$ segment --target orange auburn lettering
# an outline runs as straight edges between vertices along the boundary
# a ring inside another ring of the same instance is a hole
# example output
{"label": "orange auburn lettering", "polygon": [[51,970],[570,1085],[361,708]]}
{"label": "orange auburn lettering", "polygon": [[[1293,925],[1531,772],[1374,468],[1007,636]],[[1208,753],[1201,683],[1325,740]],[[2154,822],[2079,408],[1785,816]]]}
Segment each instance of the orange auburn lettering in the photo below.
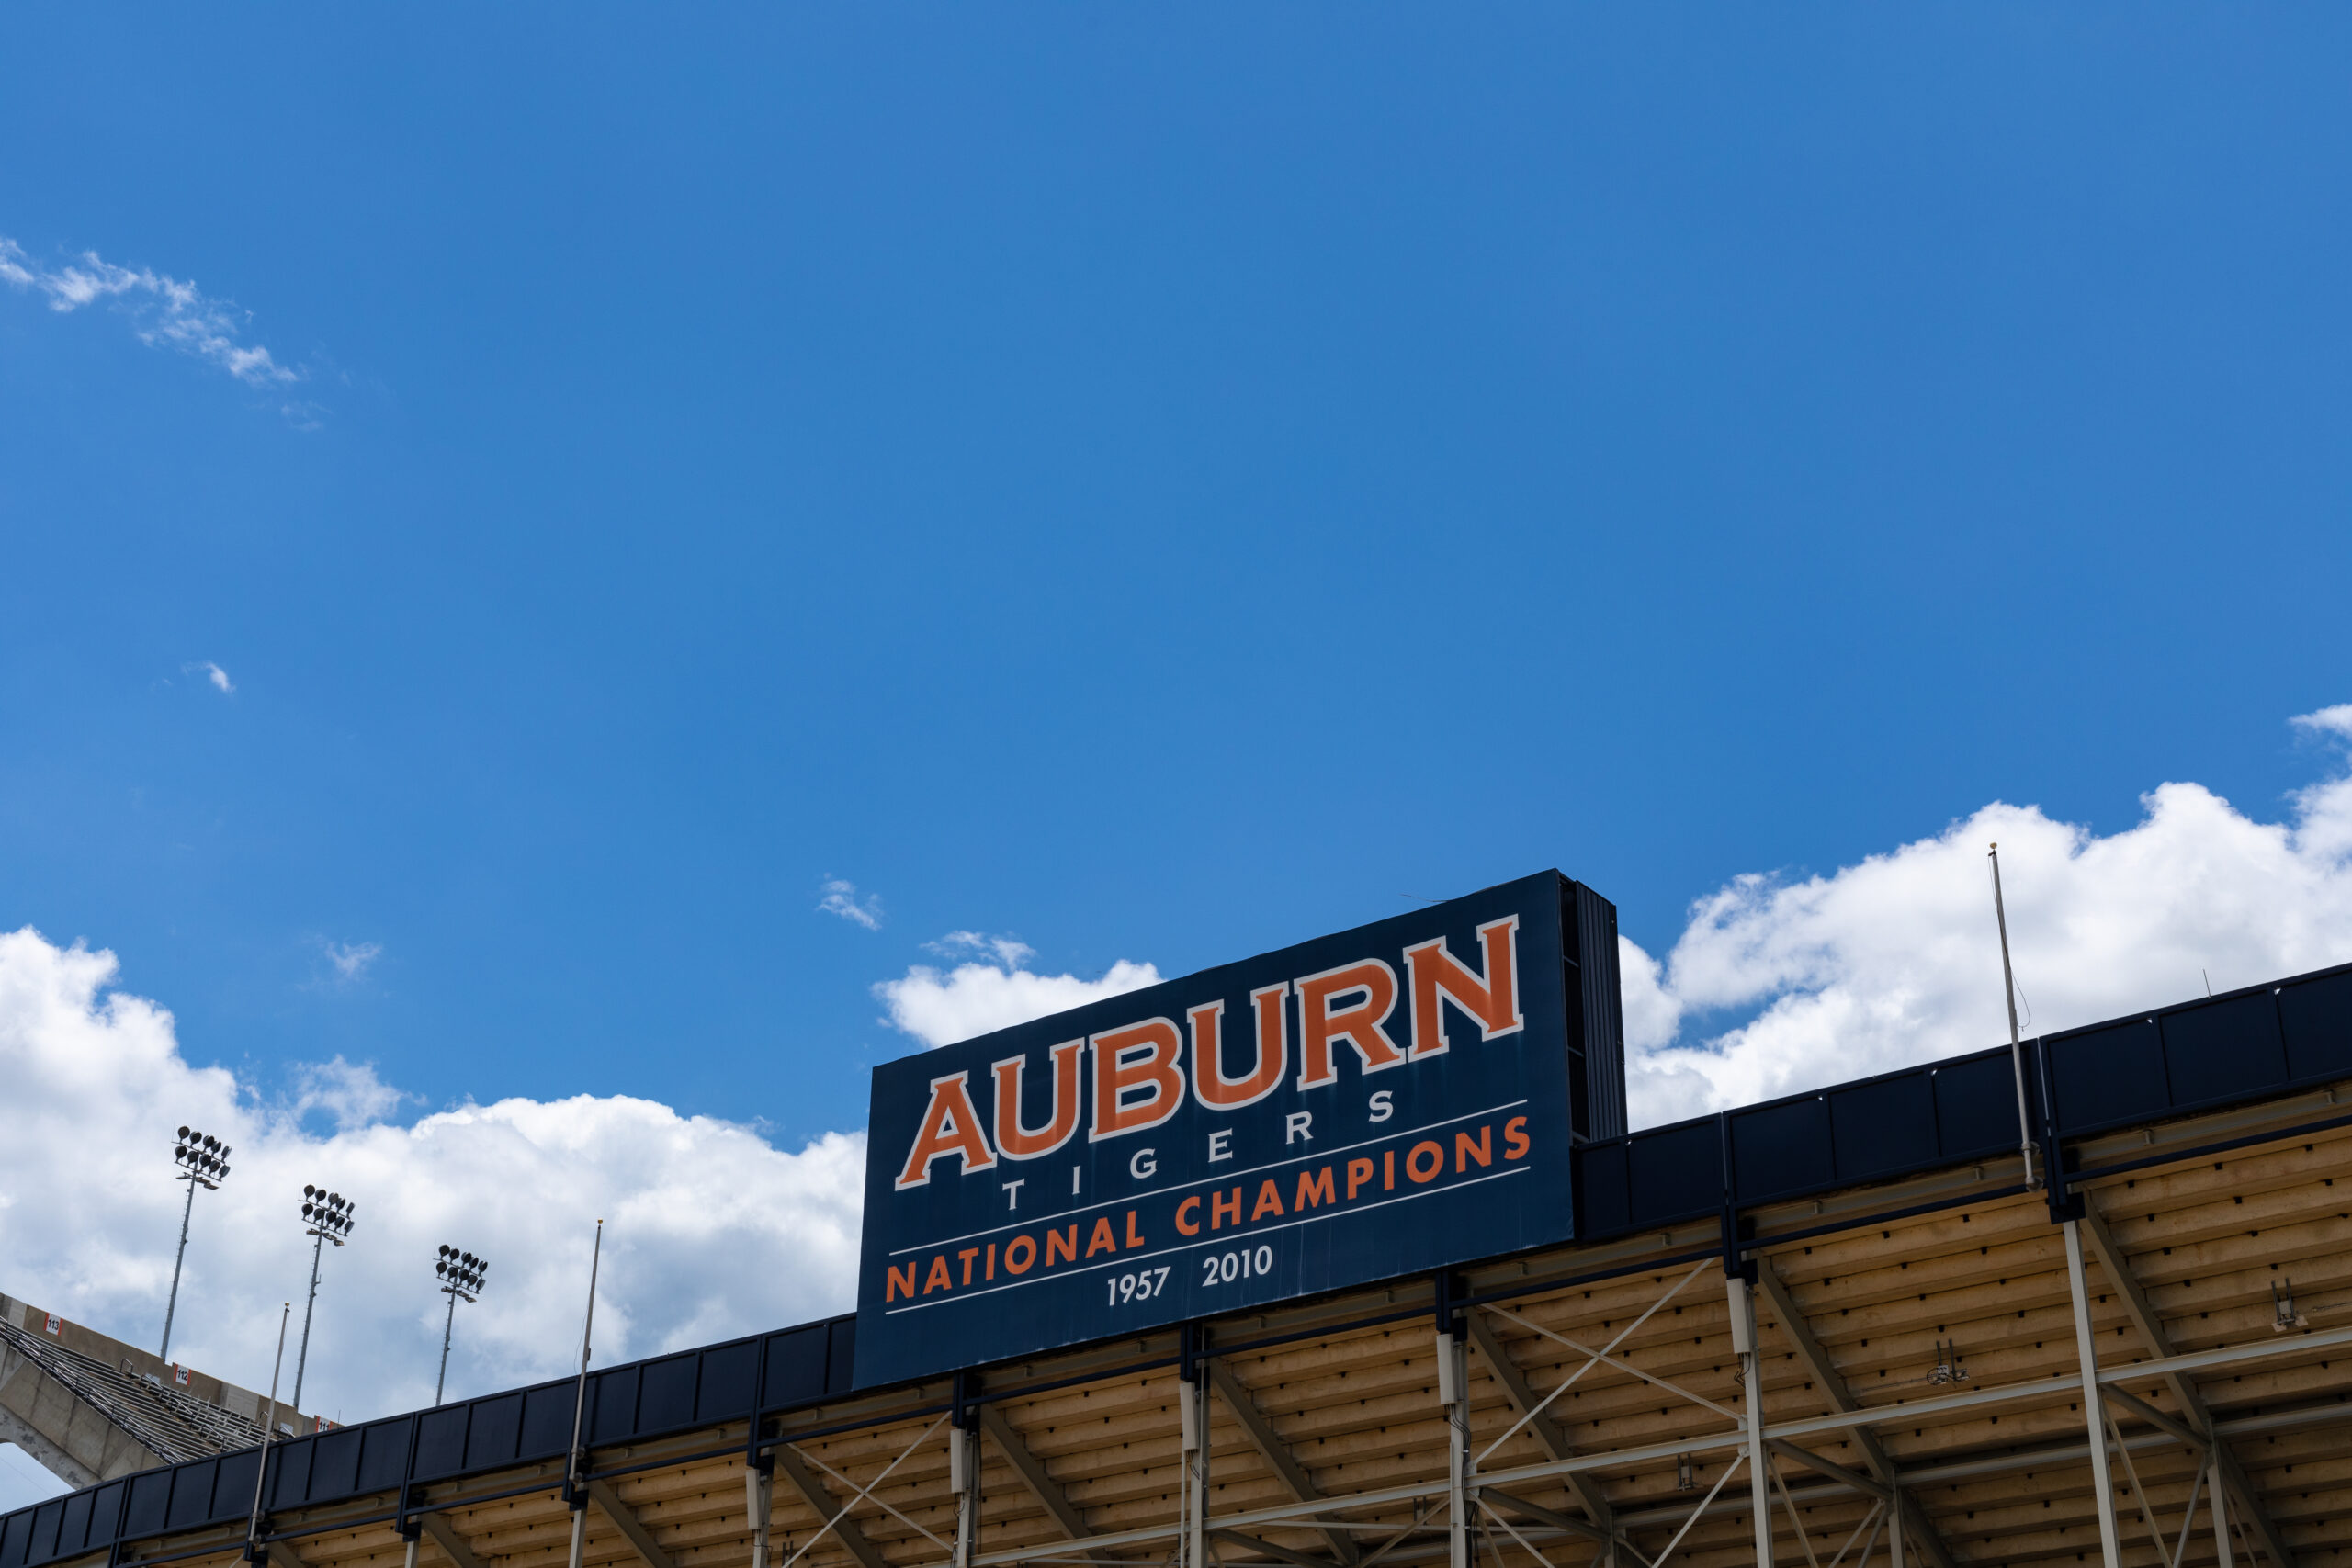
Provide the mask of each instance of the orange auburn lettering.
{"label": "orange auburn lettering", "polygon": [[1479,1023],[1482,1042],[1523,1027],[1515,986],[1515,938],[1519,917],[1515,915],[1478,927],[1485,975],[1482,979],[1452,955],[1442,936],[1405,950],[1411,1010],[1411,1056],[1418,1060],[1447,1050],[1442,1006],[1450,1001]]}
{"label": "orange auburn lettering", "polygon": [[1078,1260],[1077,1224],[1073,1222],[1065,1232],[1047,1230],[1045,1262],[1048,1269],[1058,1260],[1074,1261]]}
{"label": "orange auburn lettering", "polygon": [[899,1190],[928,1183],[932,1162],[947,1155],[958,1156],[963,1174],[991,1168],[997,1161],[988,1145],[967,1090],[968,1073],[960,1072],[933,1080],[929,1102],[905,1165],[893,1185]]}
{"label": "orange auburn lettering", "polygon": [[1531,1145],[1531,1141],[1525,1131],[1528,1117],[1519,1116],[1510,1119],[1504,1127],[1505,1150],[1504,1156],[1506,1160],[1516,1160],[1525,1156]]}
{"label": "orange auburn lettering", "polygon": [[[1316,1172],[1299,1171],[1293,1208],[1301,1211],[1325,1203],[1336,1202],[1332,1167],[1327,1165]],[[1369,1162],[1353,1162],[1363,1165],[1368,1179],[1370,1168]]]}
{"label": "orange auburn lettering", "polygon": [[[1363,1072],[1368,1073],[1396,1065],[1407,1059],[1382,1026],[1398,999],[1394,969],[1380,960],[1369,959],[1296,981],[1301,1022],[1299,1089],[1312,1089],[1337,1082],[1332,1048],[1335,1042],[1344,1043],[1356,1051]],[[1335,1009],[1333,1000],[1361,991],[1363,999]]]}
{"label": "orange auburn lettering", "polygon": [[[1182,1105],[1186,1084],[1180,1066],[1183,1049],[1173,1023],[1161,1017],[1093,1036],[1095,1092],[1090,1142],[1159,1125],[1176,1114]],[[1126,1098],[1134,1090],[1147,1091],[1141,1099]]]}
{"label": "orange auburn lettering", "polygon": [[1200,1234],[1200,1226],[1196,1217],[1189,1222],[1186,1217],[1188,1212],[1196,1216],[1201,1203],[1201,1198],[1196,1194],[1184,1199],[1177,1205],[1172,1222],[1181,1234],[1190,1236]]}
{"label": "orange auburn lettering", "polygon": [[1035,1158],[1059,1148],[1075,1133],[1082,1109],[1079,1069],[1086,1043],[1081,1038],[1056,1045],[1050,1050],[1051,1100],[1046,1125],[1033,1132],[1021,1126],[1022,1077],[1026,1057],[1012,1056],[993,1064],[995,1085],[995,1134],[997,1150],[1008,1158]]}
{"label": "orange auburn lettering", "polygon": [[899,1265],[887,1265],[886,1303],[902,1294],[912,1298],[916,1293],[916,1276],[918,1265],[912,1259],[903,1266],[903,1279]]}

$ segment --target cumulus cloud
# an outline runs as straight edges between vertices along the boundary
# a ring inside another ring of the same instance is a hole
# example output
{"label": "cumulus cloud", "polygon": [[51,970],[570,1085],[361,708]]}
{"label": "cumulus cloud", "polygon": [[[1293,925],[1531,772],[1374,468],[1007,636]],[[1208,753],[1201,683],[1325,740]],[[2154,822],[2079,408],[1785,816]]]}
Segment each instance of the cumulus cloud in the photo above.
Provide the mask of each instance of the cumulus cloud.
{"label": "cumulus cloud", "polygon": [[883,922],[882,906],[878,895],[868,895],[861,899],[854,883],[843,879],[829,878],[821,884],[822,897],[816,910],[834,915],[869,931],[878,931]]}
{"label": "cumulus cloud", "polygon": [[[240,341],[244,314],[230,302],[204,295],[195,284],[145,268],[129,268],[107,262],[93,251],[85,251],[76,260],[54,267],[33,260],[16,242],[0,236],[0,282],[40,296],[53,312],[69,313],[101,301],[114,301],[132,321],[135,335],[148,346],[174,349],[212,364],[250,387],[277,389],[304,379],[304,371],[279,363],[266,347]],[[214,678],[226,688],[224,676],[213,666]],[[288,414],[305,412],[302,407],[288,405]]]}
{"label": "cumulus cloud", "polygon": [[959,930],[926,946],[944,956],[963,958],[949,971],[918,964],[902,977],[876,984],[872,990],[887,1010],[886,1022],[935,1048],[1159,982],[1162,977],[1152,964],[1117,960],[1102,976],[1090,980],[1071,974],[1039,975],[1025,967],[1035,952],[1016,940]]}
{"label": "cumulus cloud", "polygon": [[[2037,1031],[2054,1031],[2199,995],[2278,976],[2352,959],[2352,784],[2339,758],[2329,775],[2290,797],[2284,821],[2262,822],[2197,784],[2165,783],[2143,796],[2141,820],[2104,838],[2030,807],[1994,802],[1942,831],[1826,875],[1797,880],[1747,874],[1695,902],[1686,927],[1662,962],[1623,942],[1632,1121],[1646,1125],[2006,1042],[2007,1029],[1986,847],[1998,840],[2016,974]],[[2352,704],[2296,717],[2297,728],[2330,741],[2352,740]],[[1710,1021],[1742,1015],[1738,1022],[1710,1034]]]}
{"label": "cumulus cloud", "polygon": [[323,944],[323,951],[338,979],[344,982],[355,982],[364,976],[382,952],[380,944],[373,942],[342,943],[328,942]]}
{"label": "cumulus cloud", "polygon": [[297,1071],[290,1096],[267,1096],[227,1069],[188,1062],[165,1009],[120,988],[112,953],[56,945],[28,927],[0,941],[0,1217],[1,1289],[134,1343],[154,1344],[161,1329],[183,1194],[171,1179],[171,1130],[192,1122],[236,1146],[232,1174],[218,1192],[198,1193],[173,1344],[175,1357],[248,1387],[266,1387],[277,1303],[302,1300],[310,1258],[295,1213],[303,1183],[318,1180],[360,1201],[352,1242],[326,1258],[304,1402],[311,1413],[351,1420],[430,1403],[445,1303],[431,1288],[434,1247],[451,1242],[494,1260],[488,1292],[460,1313],[449,1385],[461,1394],[562,1373],[576,1349],[594,1221],[608,1221],[595,1343],[600,1364],[846,1310],[852,1304],[864,1154],[862,1134],[827,1134],[795,1152],[775,1148],[752,1129],[632,1098],[591,1096],[458,1105],[402,1126],[385,1121],[403,1098],[368,1066],[337,1059]]}
{"label": "cumulus cloud", "polygon": [[206,673],[207,678],[216,690],[223,694],[232,694],[236,689],[226,671],[216,662],[205,661],[197,667]]}

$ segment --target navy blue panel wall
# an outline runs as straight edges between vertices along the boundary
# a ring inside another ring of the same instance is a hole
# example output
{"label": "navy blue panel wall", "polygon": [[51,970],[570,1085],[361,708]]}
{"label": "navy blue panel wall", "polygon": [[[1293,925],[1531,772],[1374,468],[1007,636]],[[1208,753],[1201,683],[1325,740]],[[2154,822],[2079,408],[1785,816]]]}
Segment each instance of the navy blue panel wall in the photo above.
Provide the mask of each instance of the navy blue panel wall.
{"label": "navy blue panel wall", "polygon": [[765,1408],[784,1407],[822,1398],[825,1385],[826,1325],[820,1323],[804,1325],[770,1336],[763,1400]]}
{"label": "navy blue panel wall", "polygon": [[36,1562],[45,1561],[55,1556],[59,1525],[62,1516],[63,1505],[62,1501],[50,1501],[35,1508],[29,1560]]}
{"label": "navy blue panel wall", "polygon": [[2160,1020],[2167,1080],[2175,1108],[2258,1092],[2284,1082],[2289,1077],[2275,995],[2266,990],[2191,1006],[2164,1014]]}
{"label": "navy blue panel wall", "polygon": [[1630,1227],[1630,1194],[1628,1181],[1628,1148],[1623,1139],[1579,1149],[1574,1187],[1577,1207],[1577,1235],[1588,1237],[1621,1233]]}
{"label": "navy blue panel wall", "polygon": [[351,1495],[357,1488],[357,1476],[363,1434],[361,1428],[334,1428],[313,1438],[313,1454],[308,1497],[312,1503]]}
{"label": "navy blue panel wall", "polygon": [[570,1447],[577,1393],[576,1384],[568,1382],[534,1388],[526,1394],[518,1458],[534,1459],[560,1455]]}
{"label": "navy blue panel wall", "polygon": [[88,1536],[91,1516],[92,1495],[85,1492],[73,1494],[66,1500],[54,1551],[61,1556],[77,1553],[83,1551]]}
{"label": "navy blue panel wall", "polygon": [[[216,1519],[247,1515],[252,1507],[260,1459],[259,1450],[248,1450],[223,1458],[220,1462],[214,1488],[212,1516]],[[126,1530],[126,1539],[132,1532]]]}
{"label": "navy blue panel wall", "polygon": [[432,1479],[457,1473],[464,1468],[465,1441],[469,1406],[462,1404],[424,1412],[420,1416],[413,1473],[418,1479]]}
{"label": "navy blue panel wall", "polygon": [[518,1393],[473,1401],[465,1451],[464,1469],[477,1471],[512,1463],[516,1456],[524,1401],[523,1393]]}
{"label": "navy blue panel wall", "polygon": [[843,1317],[829,1321],[828,1327],[826,1385],[828,1395],[847,1392],[854,1384],[853,1371],[855,1346],[856,1325],[854,1317]]}
{"label": "navy blue panel wall", "polygon": [[2007,1051],[2002,1050],[1962,1059],[1931,1069],[1939,1156],[1953,1160],[1986,1156],[2018,1147],[2021,1137],[2017,1100],[2017,1069]]}
{"label": "navy blue panel wall", "polygon": [[689,1353],[645,1364],[640,1371],[640,1386],[636,1430],[640,1433],[660,1432],[693,1424],[698,1355]]}
{"label": "navy blue panel wall", "polygon": [[598,1375],[591,1380],[591,1406],[588,1422],[593,1442],[602,1443],[624,1440],[638,1431],[637,1411],[639,1366],[630,1365]]}
{"label": "navy blue panel wall", "polygon": [[1717,1212],[1724,1190],[1720,1130],[1713,1118],[1701,1122],[1681,1124],[1632,1135],[1627,1144],[1628,1225],[1636,1229]]}
{"label": "navy blue panel wall", "polygon": [[91,1538],[94,1545],[108,1545],[119,1536],[121,1506],[127,1485],[125,1482],[118,1481],[107,1484],[97,1490],[91,1522]]}
{"label": "navy blue panel wall", "polygon": [[739,1418],[748,1413],[752,1403],[759,1347],[757,1341],[743,1341],[710,1348],[703,1353],[694,1417],[699,1424]]}
{"label": "navy blue panel wall", "polygon": [[1825,1096],[1812,1096],[1732,1113],[1728,1117],[1736,1191],[1760,1201],[1818,1188],[1837,1180],[1827,1102]]}
{"label": "navy blue panel wall", "polygon": [[31,1510],[27,1509],[9,1515],[0,1531],[0,1568],[20,1568],[25,1562],[33,1522]]}
{"label": "navy blue panel wall", "polygon": [[2352,1077],[2352,969],[2279,987],[2277,995],[2290,1068],[2297,1078]]}
{"label": "navy blue panel wall", "polygon": [[1868,1081],[1826,1093],[1837,1177],[1843,1181],[1861,1181],[1910,1167],[1925,1151],[1939,1147],[1935,1087],[1929,1075],[1914,1072]]}
{"label": "navy blue panel wall", "polygon": [[2124,1124],[2170,1109],[2161,1032],[2153,1017],[2109,1024],[2051,1038],[2048,1043],[2060,1126],[2072,1132]]}
{"label": "navy blue panel wall", "polygon": [[158,1470],[131,1477],[130,1501],[125,1517],[124,1535],[128,1540],[160,1533],[164,1528],[172,1481],[171,1471]]}
{"label": "navy blue panel wall", "polygon": [[398,1486],[406,1474],[408,1443],[412,1427],[412,1417],[401,1417],[374,1423],[361,1429],[361,1453],[356,1489],[363,1493],[388,1490]]}
{"label": "navy blue panel wall", "polygon": [[209,1461],[180,1467],[175,1472],[165,1528],[178,1529],[208,1522],[211,1515],[212,1490],[218,1468],[217,1461]]}

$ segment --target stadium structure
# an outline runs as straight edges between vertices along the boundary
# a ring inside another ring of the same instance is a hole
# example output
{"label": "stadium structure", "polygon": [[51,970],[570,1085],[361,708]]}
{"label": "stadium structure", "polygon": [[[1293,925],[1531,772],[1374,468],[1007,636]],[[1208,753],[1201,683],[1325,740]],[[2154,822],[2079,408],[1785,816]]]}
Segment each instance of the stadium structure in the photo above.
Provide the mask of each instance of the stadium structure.
{"label": "stadium structure", "polygon": [[[2026,1042],[2021,1086],[2006,1046],[1576,1146],[1573,1241],[880,1387],[855,1383],[855,1317],[838,1317],[351,1427],[200,1450],[146,1444],[147,1468],[69,1475],[82,1489],[0,1519],[0,1568],[264,1562],[284,1568],[1661,1568],[2057,1565],[2282,1568],[2339,1560],[2352,1529],[2352,964]],[[125,1424],[126,1391],[63,1379],[101,1423]]]}

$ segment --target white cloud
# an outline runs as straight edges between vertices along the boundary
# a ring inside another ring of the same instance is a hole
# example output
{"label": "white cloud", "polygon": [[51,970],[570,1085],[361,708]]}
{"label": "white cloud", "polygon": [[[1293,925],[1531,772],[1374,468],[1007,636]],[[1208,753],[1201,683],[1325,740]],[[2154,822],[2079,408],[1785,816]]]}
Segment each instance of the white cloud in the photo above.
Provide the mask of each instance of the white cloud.
{"label": "white cloud", "polygon": [[293,1072],[294,1093],[288,1104],[288,1112],[299,1121],[316,1110],[328,1112],[339,1132],[361,1128],[390,1117],[409,1097],[379,1079],[372,1063],[351,1064],[339,1054],[325,1063],[300,1063]]}
{"label": "white cloud", "polygon": [[913,965],[902,978],[878,983],[872,989],[886,1007],[888,1023],[934,1048],[1160,982],[1161,976],[1152,964],[1119,960],[1102,976],[1091,981],[1070,974],[1038,975],[1024,968],[1035,951],[1016,940],[959,930],[927,946],[945,955],[976,954],[945,973],[928,965]]}
{"label": "white cloud", "polygon": [[[277,1303],[301,1301],[310,1258],[297,1213],[302,1184],[320,1181],[359,1201],[352,1242],[326,1258],[304,1403],[312,1412],[350,1419],[429,1404],[442,1326],[430,1269],[436,1244],[453,1243],[492,1259],[492,1284],[478,1304],[460,1308],[449,1385],[462,1394],[561,1373],[575,1354],[594,1221],[608,1221],[595,1343],[600,1364],[846,1310],[852,1303],[864,1153],[862,1134],[826,1134],[795,1153],[777,1149],[750,1128],[622,1096],[458,1105],[403,1127],[381,1121],[401,1099],[369,1068],[338,1059],[297,1072],[291,1098],[271,1101],[224,1068],[193,1066],[179,1050],[170,1012],[119,988],[112,953],[56,946],[28,927],[0,941],[0,1216],[1,1289],[137,1344],[157,1341],[181,1211],[169,1157],[172,1129],[189,1122],[233,1145],[232,1172],[220,1190],[198,1195],[172,1354],[249,1387],[266,1387]],[[332,1136],[304,1130],[312,1111],[334,1117]]]}
{"label": "white cloud", "polygon": [[235,688],[225,671],[217,663],[207,661],[203,666],[212,685],[222,694],[232,694]]}
{"label": "white cloud", "polygon": [[[2105,838],[2029,807],[1995,802],[1934,836],[1801,883],[1746,875],[1700,900],[1662,965],[1630,942],[1623,944],[1633,1123],[1643,1126],[2006,1042],[2007,1029],[1986,849],[1998,840],[2015,968],[2037,1030],[2054,1031],[2202,994],[2208,974],[2216,991],[2352,959],[2352,781],[2341,768],[2290,797],[2286,821],[2259,822],[2197,784],[2166,783],[2144,796],[2142,820]],[[2352,704],[2297,717],[2295,726],[2321,737],[2352,741]],[[1709,1036],[1704,1021],[1714,1010],[1754,1010],[1744,1022]]]}
{"label": "white cloud", "polygon": [[878,895],[869,895],[860,899],[854,883],[835,878],[824,881],[821,886],[822,897],[817,908],[818,911],[832,914],[869,931],[877,931],[883,923],[883,911]]}
{"label": "white cloud", "polygon": [[383,951],[379,943],[371,942],[350,944],[329,942],[323,944],[323,952],[334,968],[339,980],[348,983],[361,978]]}
{"label": "white cloud", "polygon": [[77,261],[52,267],[33,261],[17,243],[0,236],[0,282],[40,295],[52,310],[65,314],[103,300],[118,300],[132,320],[136,335],[148,346],[169,347],[211,363],[248,385],[258,388],[283,387],[302,379],[305,372],[278,363],[266,347],[239,342],[242,313],[232,303],[203,295],[194,284],[144,268],[132,269],[107,263],[93,252],[84,252]]}

